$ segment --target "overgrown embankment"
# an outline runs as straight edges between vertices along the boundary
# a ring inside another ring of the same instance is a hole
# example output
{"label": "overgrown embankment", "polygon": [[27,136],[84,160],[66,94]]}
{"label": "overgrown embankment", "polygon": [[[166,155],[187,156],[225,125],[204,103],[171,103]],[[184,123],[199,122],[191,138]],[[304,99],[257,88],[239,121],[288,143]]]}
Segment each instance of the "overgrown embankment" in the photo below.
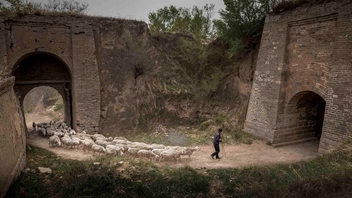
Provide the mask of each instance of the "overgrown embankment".
{"label": "overgrown embankment", "polygon": [[209,44],[205,44],[188,34],[180,32],[178,33],[164,33],[153,35],[154,44],[161,53],[162,66],[161,71],[157,76],[162,85],[162,89],[158,90],[165,103],[165,110],[173,113],[190,124],[200,125],[204,122],[208,123],[214,123],[215,119],[220,116],[224,117],[233,125],[239,128],[244,121],[250,93],[251,89],[257,54],[257,49],[245,49],[235,55],[231,54],[229,51],[230,46],[218,40],[216,40]]}
{"label": "overgrown embankment", "polygon": [[103,19],[100,26],[100,71],[102,107],[102,112],[100,122],[100,129],[102,133],[116,133],[129,130],[141,129],[145,131],[153,128],[157,125],[162,124],[170,127],[182,125],[199,127],[203,122],[212,123],[217,116],[225,116],[228,121],[228,129],[240,129],[245,117],[247,107],[252,84],[252,78],[258,49],[246,49],[235,55],[229,53],[229,46],[217,40],[207,45],[192,35],[184,32],[150,34],[145,24],[119,21],[124,28],[122,31],[114,22]]}
{"label": "overgrown embankment", "polygon": [[[187,167],[179,169],[161,168],[143,160],[134,160],[127,158],[114,158],[104,157],[97,160],[101,165],[94,165],[92,161],[80,161],[64,160],[49,152],[35,147],[27,150],[27,168],[8,192],[7,197],[117,197],[224,197],[348,197],[352,195],[352,185],[350,181],[352,177],[352,141],[349,141],[330,154],[327,154],[309,162],[303,162],[295,164],[258,167],[252,167],[241,169],[219,169],[209,170],[203,169],[197,170]],[[37,167],[49,167],[53,170],[52,174],[38,173]]]}

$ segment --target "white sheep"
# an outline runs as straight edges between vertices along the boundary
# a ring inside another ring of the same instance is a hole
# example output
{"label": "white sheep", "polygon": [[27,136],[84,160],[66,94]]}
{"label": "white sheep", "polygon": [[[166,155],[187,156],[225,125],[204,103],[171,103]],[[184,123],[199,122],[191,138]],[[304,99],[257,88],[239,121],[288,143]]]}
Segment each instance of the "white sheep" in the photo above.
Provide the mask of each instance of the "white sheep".
{"label": "white sheep", "polygon": [[94,141],[96,141],[98,137],[106,139],[106,137],[101,134],[94,134],[90,136]]}
{"label": "white sheep", "polygon": [[136,148],[128,148],[127,153],[131,156],[137,156],[138,151],[142,149]]}
{"label": "white sheep", "polygon": [[153,147],[153,149],[165,149],[166,146],[162,144],[151,144],[151,147]]}
{"label": "white sheep", "polygon": [[107,145],[115,145],[115,143],[109,142],[104,140],[98,139],[99,140],[95,141],[95,144],[102,146],[106,148]]}
{"label": "white sheep", "polygon": [[54,136],[56,136],[60,137],[60,138],[64,136],[64,133],[60,132],[54,132]]}
{"label": "white sheep", "polygon": [[90,139],[85,139],[81,142],[83,146],[83,151],[89,150],[88,151],[88,153],[94,143],[94,141]]}
{"label": "white sheep", "polygon": [[149,150],[139,150],[137,153],[138,157],[144,157],[148,158],[152,160],[155,159],[156,161],[158,157],[159,159],[159,155],[157,155],[151,151]]}
{"label": "white sheep", "polygon": [[164,151],[160,153],[159,161],[160,163],[162,159],[174,159],[176,163],[179,159],[180,161],[180,155],[181,155],[183,151],[167,150],[165,151]]}
{"label": "white sheep", "polygon": [[123,150],[124,152],[128,150],[129,147],[127,145],[121,144],[115,144],[115,146],[122,148],[122,152]]}
{"label": "white sheep", "polygon": [[127,139],[123,137],[114,137],[114,140],[126,140],[127,142]]}
{"label": "white sheep", "polygon": [[71,146],[71,138],[69,136],[65,135],[61,138],[61,141],[64,147],[68,147]]}
{"label": "white sheep", "polygon": [[121,157],[123,154],[122,149],[123,151],[123,149],[114,145],[107,145],[106,148],[106,153],[109,154],[114,155],[119,154]]}
{"label": "white sheep", "polygon": [[167,150],[163,149],[154,149],[151,151],[155,154],[160,156],[160,153]]}
{"label": "white sheep", "polygon": [[116,144],[126,144],[124,145],[128,144],[128,141],[126,140],[116,139],[115,138],[112,142]]}
{"label": "white sheep", "polygon": [[68,130],[70,135],[76,135],[76,131],[72,129],[70,130]]}
{"label": "white sheep", "polygon": [[49,146],[52,147],[60,147],[61,146],[61,142],[59,137],[57,136],[52,136],[50,137],[49,138]]}
{"label": "white sheep", "polygon": [[137,148],[145,150],[152,150],[153,148],[152,146],[141,142],[134,142],[128,146],[131,148]]}
{"label": "white sheep", "polygon": [[92,149],[95,155],[96,152],[100,153],[105,154],[106,154],[106,149],[102,146],[95,144],[92,145]]}
{"label": "white sheep", "polygon": [[189,157],[189,159],[191,159],[191,155],[192,155],[194,151],[199,150],[199,147],[193,147],[195,148],[188,147],[184,147],[182,150],[181,156],[182,155],[188,155]]}
{"label": "white sheep", "polygon": [[53,136],[56,131],[50,128],[47,128],[46,130],[46,134],[48,137]]}

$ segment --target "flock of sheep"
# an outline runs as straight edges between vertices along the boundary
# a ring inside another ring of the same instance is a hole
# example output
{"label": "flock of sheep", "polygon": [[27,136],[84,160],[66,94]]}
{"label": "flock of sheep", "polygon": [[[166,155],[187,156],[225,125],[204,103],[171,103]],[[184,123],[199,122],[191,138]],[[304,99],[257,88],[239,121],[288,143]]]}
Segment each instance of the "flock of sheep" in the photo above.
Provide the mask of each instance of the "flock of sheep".
{"label": "flock of sheep", "polygon": [[160,144],[148,144],[140,142],[132,142],[123,137],[108,138],[100,134],[89,135],[84,132],[78,133],[62,122],[58,124],[52,121],[49,123],[38,123],[40,124],[33,123],[33,130],[37,132],[44,137],[49,137],[49,147],[61,147],[69,149],[77,149],[79,148],[86,152],[92,151],[95,154],[118,155],[122,156],[123,155],[146,158],[159,161],[166,160],[174,160],[175,162],[180,161],[182,155],[186,155],[190,158],[194,151],[199,150],[198,147],[167,146]]}

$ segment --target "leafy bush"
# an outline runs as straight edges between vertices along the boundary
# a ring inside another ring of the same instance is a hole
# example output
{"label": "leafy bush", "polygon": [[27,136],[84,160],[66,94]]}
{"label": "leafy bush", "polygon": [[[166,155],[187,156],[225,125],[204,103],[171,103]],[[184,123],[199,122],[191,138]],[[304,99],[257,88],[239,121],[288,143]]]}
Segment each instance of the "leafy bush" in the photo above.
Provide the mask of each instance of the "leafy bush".
{"label": "leafy bush", "polygon": [[0,14],[9,17],[18,16],[22,16],[28,14],[32,14],[39,15],[43,13],[54,12],[65,12],[79,14],[83,14],[88,8],[88,4],[84,3],[79,3],[78,1],[74,0],[49,0],[47,4],[36,3],[26,0],[5,0],[1,2],[0,3]]}
{"label": "leafy bush", "polygon": [[151,12],[148,14],[150,25],[151,32],[156,33],[167,31],[175,32],[176,31],[188,31],[194,34],[198,38],[207,39],[211,38],[214,34],[214,30],[212,20],[213,11],[215,6],[212,4],[209,5],[207,4],[201,8],[195,6],[192,8],[187,8],[181,7],[177,8],[174,6],[165,7],[157,10],[156,12]]}
{"label": "leafy bush", "polygon": [[264,18],[266,14],[270,11],[272,5],[276,4],[279,0],[223,0],[226,7],[225,10],[222,10],[219,12],[221,16],[221,20],[214,21],[216,27],[218,31],[219,37],[224,41],[232,45],[231,52],[237,52],[245,46],[252,47],[254,43],[258,43],[258,37],[260,37],[262,28],[264,23]]}

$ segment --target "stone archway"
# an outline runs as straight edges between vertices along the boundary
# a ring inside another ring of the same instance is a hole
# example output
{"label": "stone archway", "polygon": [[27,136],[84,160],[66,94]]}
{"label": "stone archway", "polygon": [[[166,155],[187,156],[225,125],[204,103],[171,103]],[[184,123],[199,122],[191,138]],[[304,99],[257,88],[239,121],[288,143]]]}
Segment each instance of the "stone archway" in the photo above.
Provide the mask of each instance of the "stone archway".
{"label": "stone archway", "polygon": [[63,99],[64,103],[65,121],[68,125],[72,126],[73,120],[74,115],[72,109],[72,97],[71,92],[72,80],[71,73],[68,67],[58,58],[53,55],[45,53],[31,53],[33,54],[28,54],[21,58],[15,66],[11,74],[16,77],[14,89],[19,100],[23,111],[23,102],[25,97],[29,91],[36,87],[44,86],[48,86],[54,88],[59,92]]}
{"label": "stone archway", "polygon": [[281,134],[280,138],[282,142],[299,140],[320,139],[323,129],[324,118],[326,102],[321,96],[311,91],[303,91],[293,96],[287,105],[285,109],[285,120],[284,124],[285,128],[285,133]]}

